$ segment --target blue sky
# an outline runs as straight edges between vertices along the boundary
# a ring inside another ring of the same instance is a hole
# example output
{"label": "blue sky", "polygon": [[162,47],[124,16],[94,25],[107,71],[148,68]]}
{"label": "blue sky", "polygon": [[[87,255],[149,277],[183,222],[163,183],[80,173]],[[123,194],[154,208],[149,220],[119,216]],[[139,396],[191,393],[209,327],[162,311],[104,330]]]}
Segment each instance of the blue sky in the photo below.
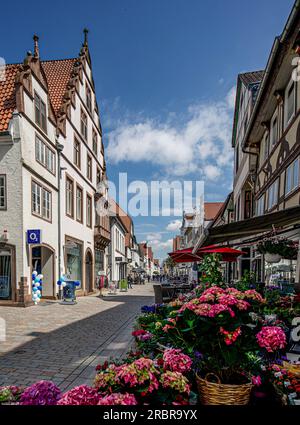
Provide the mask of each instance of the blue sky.
{"label": "blue sky", "polygon": [[[16,0],[13,5],[7,2],[1,6],[3,19],[0,28],[1,45],[0,54],[8,63],[21,62],[27,50],[32,50],[32,34],[37,33],[40,37],[40,52],[43,59],[74,57],[78,53],[82,40],[82,28],[89,27],[89,44],[92,57],[93,69],[107,155],[108,178],[116,182],[119,172],[128,172],[128,181],[143,180],[149,184],[152,179],[205,180],[205,200],[210,201],[223,201],[230,190],[232,182],[232,152],[230,142],[235,82],[238,73],[264,68],[275,36],[280,34],[293,4],[293,0],[226,0],[105,0],[78,2],[65,1],[37,2]],[[156,257],[163,258],[171,248],[170,242],[176,231],[180,217],[134,217],[136,232],[139,240],[152,240]]]}

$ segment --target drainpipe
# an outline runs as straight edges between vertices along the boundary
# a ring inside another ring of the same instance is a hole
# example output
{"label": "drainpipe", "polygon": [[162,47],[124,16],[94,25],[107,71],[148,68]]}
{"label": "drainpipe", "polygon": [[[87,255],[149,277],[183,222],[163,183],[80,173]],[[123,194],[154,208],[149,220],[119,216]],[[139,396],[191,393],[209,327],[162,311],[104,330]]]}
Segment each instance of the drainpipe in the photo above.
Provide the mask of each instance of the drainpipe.
{"label": "drainpipe", "polygon": [[[61,154],[64,148],[62,144],[58,143],[57,139],[56,141],[56,145],[58,156],[58,170],[57,174],[58,178],[58,227],[58,274],[59,274],[58,278],[60,278],[61,274],[61,266],[62,262],[61,253],[62,255],[61,248],[61,179],[62,175],[61,162]],[[59,291],[59,299],[62,299],[62,289],[60,284]]]}

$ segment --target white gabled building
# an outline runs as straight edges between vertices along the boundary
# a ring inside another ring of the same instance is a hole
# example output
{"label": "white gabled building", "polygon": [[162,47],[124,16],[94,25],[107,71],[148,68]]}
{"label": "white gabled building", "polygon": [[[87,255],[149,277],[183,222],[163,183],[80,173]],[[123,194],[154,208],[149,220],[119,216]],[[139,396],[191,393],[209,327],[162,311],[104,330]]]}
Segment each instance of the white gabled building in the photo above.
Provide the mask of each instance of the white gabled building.
{"label": "white gabled building", "polygon": [[86,31],[85,39],[78,57],[72,59],[43,61],[39,57],[38,37],[34,36],[34,54],[28,52],[23,64],[6,65],[4,78],[0,78],[0,303],[5,304],[17,303],[25,306],[31,301],[31,273],[36,270],[44,275],[42,296],[56,299],[58,291],[57,281],[62,273],[69,279],[79,281],[78,296],[94,292],[96,277],[99,271],[107,274],[108,268],[107,258],[108,254],[107,247],[110,241],[109,218],[106,214],[107,204],[106,171],[102,133],[96,98]]}

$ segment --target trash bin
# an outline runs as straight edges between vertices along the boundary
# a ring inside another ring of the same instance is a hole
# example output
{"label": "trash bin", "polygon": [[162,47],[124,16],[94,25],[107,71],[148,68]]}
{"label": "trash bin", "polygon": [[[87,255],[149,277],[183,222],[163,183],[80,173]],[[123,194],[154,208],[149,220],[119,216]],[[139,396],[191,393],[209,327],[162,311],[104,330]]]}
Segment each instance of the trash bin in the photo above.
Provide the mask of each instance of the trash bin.
{"label": "trash bin", "polygon": [[127,291],[128,289],[128,284],[127,279],[122,279],[121,278],[119,287],[120,291]]}

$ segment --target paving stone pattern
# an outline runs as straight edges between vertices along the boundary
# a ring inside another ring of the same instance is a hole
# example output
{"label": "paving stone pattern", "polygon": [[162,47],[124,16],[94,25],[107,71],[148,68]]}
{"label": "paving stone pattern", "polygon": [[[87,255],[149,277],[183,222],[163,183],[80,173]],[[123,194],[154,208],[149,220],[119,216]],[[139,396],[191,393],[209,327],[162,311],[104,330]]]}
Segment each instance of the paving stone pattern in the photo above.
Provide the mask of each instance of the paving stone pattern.
{"label": "paving stone pattern", "polygon": [[0,385],[28,385],[42,379],[51,380],[65,390],[80,384],[90,384],[95,375],[95,366],[99,363],[111,358],[119,358],[125,355],[133,342],[131,334],[135,318],[140,312],[140,306],[153,303],[153,287],[151,282],[144,285],[134,285],[133,289],[113,295],[107,295],[102,298],[96,295],[77,298],[77,305],[62,305],[55,301],[43,301],[39,305],[26,308],[8,307],[0,307],[0,318],[4,319],[6,324],[6,341],[0,341]]}

